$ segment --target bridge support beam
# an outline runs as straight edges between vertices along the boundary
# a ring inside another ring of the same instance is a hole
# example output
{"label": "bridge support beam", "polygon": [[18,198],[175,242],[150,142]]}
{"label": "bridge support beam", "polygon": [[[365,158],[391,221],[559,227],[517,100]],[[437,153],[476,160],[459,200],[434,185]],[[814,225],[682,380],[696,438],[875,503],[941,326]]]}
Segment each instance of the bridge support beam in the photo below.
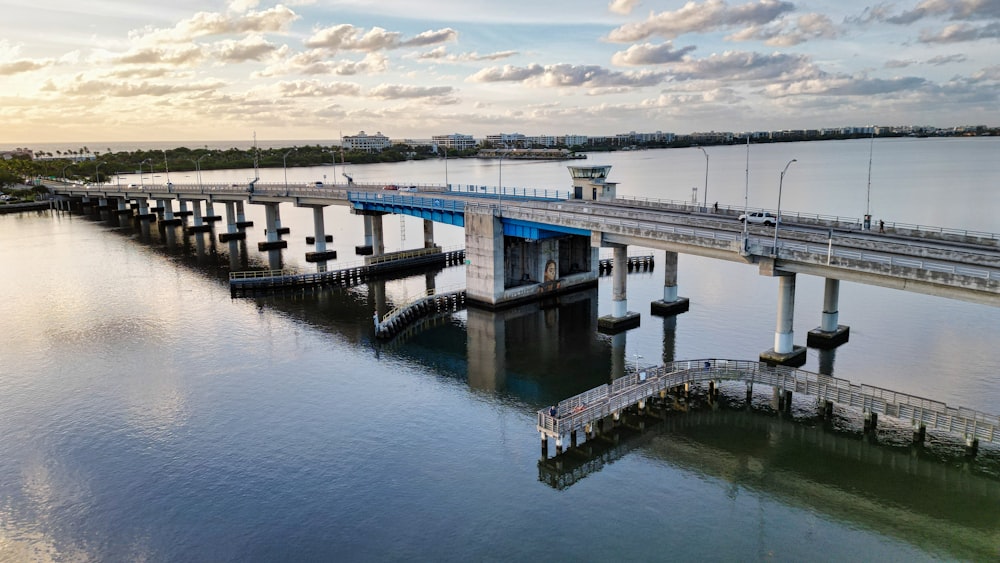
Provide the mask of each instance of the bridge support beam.
{"label": "bridge support beam", "polygon": [[385,252],[384,237],[383,216],[382,214],[379,214],[371,216],[372,234],[372,256],[382,256]]}
{"label": "bridge support beam", "polygon": [[193,225],[187,229],[191,232],[198,233],[209,232],[211,229],[211,225],[205,223],[202,213],[201,206],[201,200],[192,200],[193,218]]}
{"label": "bridge support beam", "polygon": [[818,348],[832,348],[847,342],[849,338],[849,326],[838,325],[839,315],[838,307],[839,297],[839,289],[840,279],[826,278],[825,283],[823,312],[820,326],[808,332],[807,337],[807,346]]}
{"label": "bridge support beam", "polygon": [[598,330],[607,333],[614,333],[638,327],[640,323],[640,317],[639,313],[627,311],[627,245],[613,245],[613,263],[612,276],[613,280],[612,299],[612,314],[598,318]]}
{"label": "bridge support beam", "polygon": [[689,298],[678,297],[677,281],[678,267],[678,252],[665,251],[664,268],[664,281],[663,296],[662,300],[654,301],[651,304],[651,314],[661,316],[670,316],[682,313],[689,310]]}
{"label": "bridge support beam", "polygon": [[776,327],[774,341],[774,348],[761,353],[759,358],[767,363],[794,366],[802,366],[806,360],[806,347],[794,345],[794,333],[793,329],[794,307],[796,276],[788,273],[777,275],[779,284]]}

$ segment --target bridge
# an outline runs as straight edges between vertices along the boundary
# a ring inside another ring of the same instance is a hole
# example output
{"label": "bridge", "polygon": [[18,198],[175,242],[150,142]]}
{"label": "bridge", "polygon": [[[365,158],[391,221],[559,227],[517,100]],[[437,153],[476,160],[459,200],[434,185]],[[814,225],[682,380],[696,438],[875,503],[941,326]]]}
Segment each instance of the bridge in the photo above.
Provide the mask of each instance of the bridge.
{"label": "bridge", "polygon": [[[664,298],[649,304],[653,314],[672,315],[687,311],[688,299],[678,296],[678,255],[682,253],[754,266],[761,275],[777,278],[778,303],[774,347],[761,353],[761,359],[778,364],[801,365],[805,360],[805,346],[795,345],[793,326],[796,275],[823,276],[825,289],[820,325],[808,333],[808,346],[833,347],[847,341],[850,327],[839,323],[839,283],[848,281],[968,301],[990,306],[1000,306],[1000,234],[887,222],[884,234],[869,231],[857,219],[785,211],[776,227],[745,225],[738,220],[743,208],[704,208],[691,203],[619,197],[616,184],[606,180],[610,167],[569,167],[574,187],[567,191],[492,188],[466,185],[350,184],[325,187],[251,183],[244,185],[65,186],[54,189],[59,198],[78,198],[109,208],[108,200],[117,200],[119,213],[135,214],[141,221],[174,224],[193,214],[193,229],[206,228],[205,223],[216,219],[213,204],[227,205],[227,232],[218,234],[221,242],[245,239],[244,203],[265,205],[267,240],[258,243],[259,250],[268,252],[271,262],[278,265],[288,229],[280,224],[281,204],[313,208],[316,251],[305,256],[323,272],[336,252],[326,250],[323,209],[332,205],[347,206],[364,220],[364,242],[355,251],[377,261],[384,254],[382,217],[390,213],[424,219],[424,249],[433,248],[433,222],[459,226],[465,230],[466,296],[469,304],[489,308],[505,307],[595,285],[600,267],[599,248],[610,248],[613,253],[612,313],[600,319],[599,329],[613,334],[639,325],[639,314],[628,310],[626,278],[629,246],[663,251]],[[157,201],[154,216],[147,202]],[[172,211],[176,200],[181,210]]]}

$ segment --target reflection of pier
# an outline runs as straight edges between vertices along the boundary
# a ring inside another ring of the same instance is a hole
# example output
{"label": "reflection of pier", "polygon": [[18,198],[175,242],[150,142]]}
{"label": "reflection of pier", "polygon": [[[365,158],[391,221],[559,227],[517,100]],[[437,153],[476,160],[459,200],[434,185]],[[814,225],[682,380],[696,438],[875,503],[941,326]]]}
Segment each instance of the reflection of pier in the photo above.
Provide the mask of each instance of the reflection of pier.
{"label": "reflection of pier", "polygon": [[914,442],[923,443],[928,428],[964,436],[969,454],[976,455],[980,440],[1000,443],[1000,417],[966,409],[949,407],[944,403],[866,385],[855,385],[845,379],[759,362],[712,359],[670,363],[658,368],[629,375],[562,401],[556,406],[539,411],[537,428],[541,435],[543,456],[547,456],[548,438],[555,438],[557,455],[563,451],[563,436],[569,435],[575,447],[580,430],[587,439],[593,439],[598,429],[609,419],[613,426],[625,409],[635,406],[643,413],[649,399],[656,397],[663,399],[670,390],[688,388],[691,384],[704,383],[708,385],[710,395],[718,394],[719,381],[732,380],[745,382],[749,398],[755,383],[770,385],[774,390],[779,410],[790,410],[793,393],[803,393],[817,398],[825,417],[832,416],[834,403],[863,412],[865,432],[875,432],[879,414],[910,422],[914,431]]}
{"label": "reflection of pier", "polygon": [[[919,448],[893,447],[810,423],[755,410],[722,408],[672,407],[658,401],[651,414],[641,415],[631,409],[622,415],[620,424],[599,438],[538,462],[539,480],[560,491],[599,471],[635,450],[689,472],[722,480],[732,499],[753,490],[790,506],[800,507],[841,521],[854,522],[942,555],[945,559],[994,560],[1000,540],[1000,488],[995,475],[980,473],[952,460],[943,461]],[[720,403],[742,404],[742,399],[734,398]]]}

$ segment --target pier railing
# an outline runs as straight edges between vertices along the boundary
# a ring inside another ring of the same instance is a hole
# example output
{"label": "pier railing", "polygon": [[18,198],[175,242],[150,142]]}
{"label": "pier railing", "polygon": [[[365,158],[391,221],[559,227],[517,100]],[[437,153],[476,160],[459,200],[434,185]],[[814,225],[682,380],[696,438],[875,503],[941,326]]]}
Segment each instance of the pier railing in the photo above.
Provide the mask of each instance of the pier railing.
{"label": "pier railing", "polygon": [[743,381],[749,385],[760,383],[784,390],[816,397],[820,401],[825,401],[910,422],[914,425],[962,435],[966,438],[1000,443],[1000,417],[971,409],[951,407],[942,402],[873,386],[853,384],[848,380],[783,366],[773,366],[763,362],[716,359],[670,362],[662,366],[628,374],[611,382],[561,401],[555,406],[540,410],[537,414],[537,429],[542,435],[556,438],[580,430],[660,392],[687,384],[721,380]]}

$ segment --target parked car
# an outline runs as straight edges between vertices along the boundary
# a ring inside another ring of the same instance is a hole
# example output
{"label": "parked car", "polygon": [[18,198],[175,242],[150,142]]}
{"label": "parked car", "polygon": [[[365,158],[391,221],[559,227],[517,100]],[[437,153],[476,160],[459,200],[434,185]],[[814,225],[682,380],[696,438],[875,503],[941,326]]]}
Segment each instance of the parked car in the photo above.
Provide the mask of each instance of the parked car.
{"label": "parked car", "polygon": [[418,190],[419,189],[415,186],[404,186],[399,188],[399,191],[408,192],[417,192]]}
{"label": "parked car", "polygon": [[745,221],[751,224],[762,224],[766,226],[772,226],[779,222],[780,222],[776,216],[768,212],[752,212],[748,214],[741,214],[739,218],[741,222]]}
{"label": "parked car", "polygon": [[383,190],[389,190],[398,191],[399,188],[397,186],[393,185],[385,185],[383,188]]}
{"label": "parked car", "polygon": [[312,187],[319,188],[324,186],[324,183],[321,181],[316,181],[307,185],[308,187]]}

